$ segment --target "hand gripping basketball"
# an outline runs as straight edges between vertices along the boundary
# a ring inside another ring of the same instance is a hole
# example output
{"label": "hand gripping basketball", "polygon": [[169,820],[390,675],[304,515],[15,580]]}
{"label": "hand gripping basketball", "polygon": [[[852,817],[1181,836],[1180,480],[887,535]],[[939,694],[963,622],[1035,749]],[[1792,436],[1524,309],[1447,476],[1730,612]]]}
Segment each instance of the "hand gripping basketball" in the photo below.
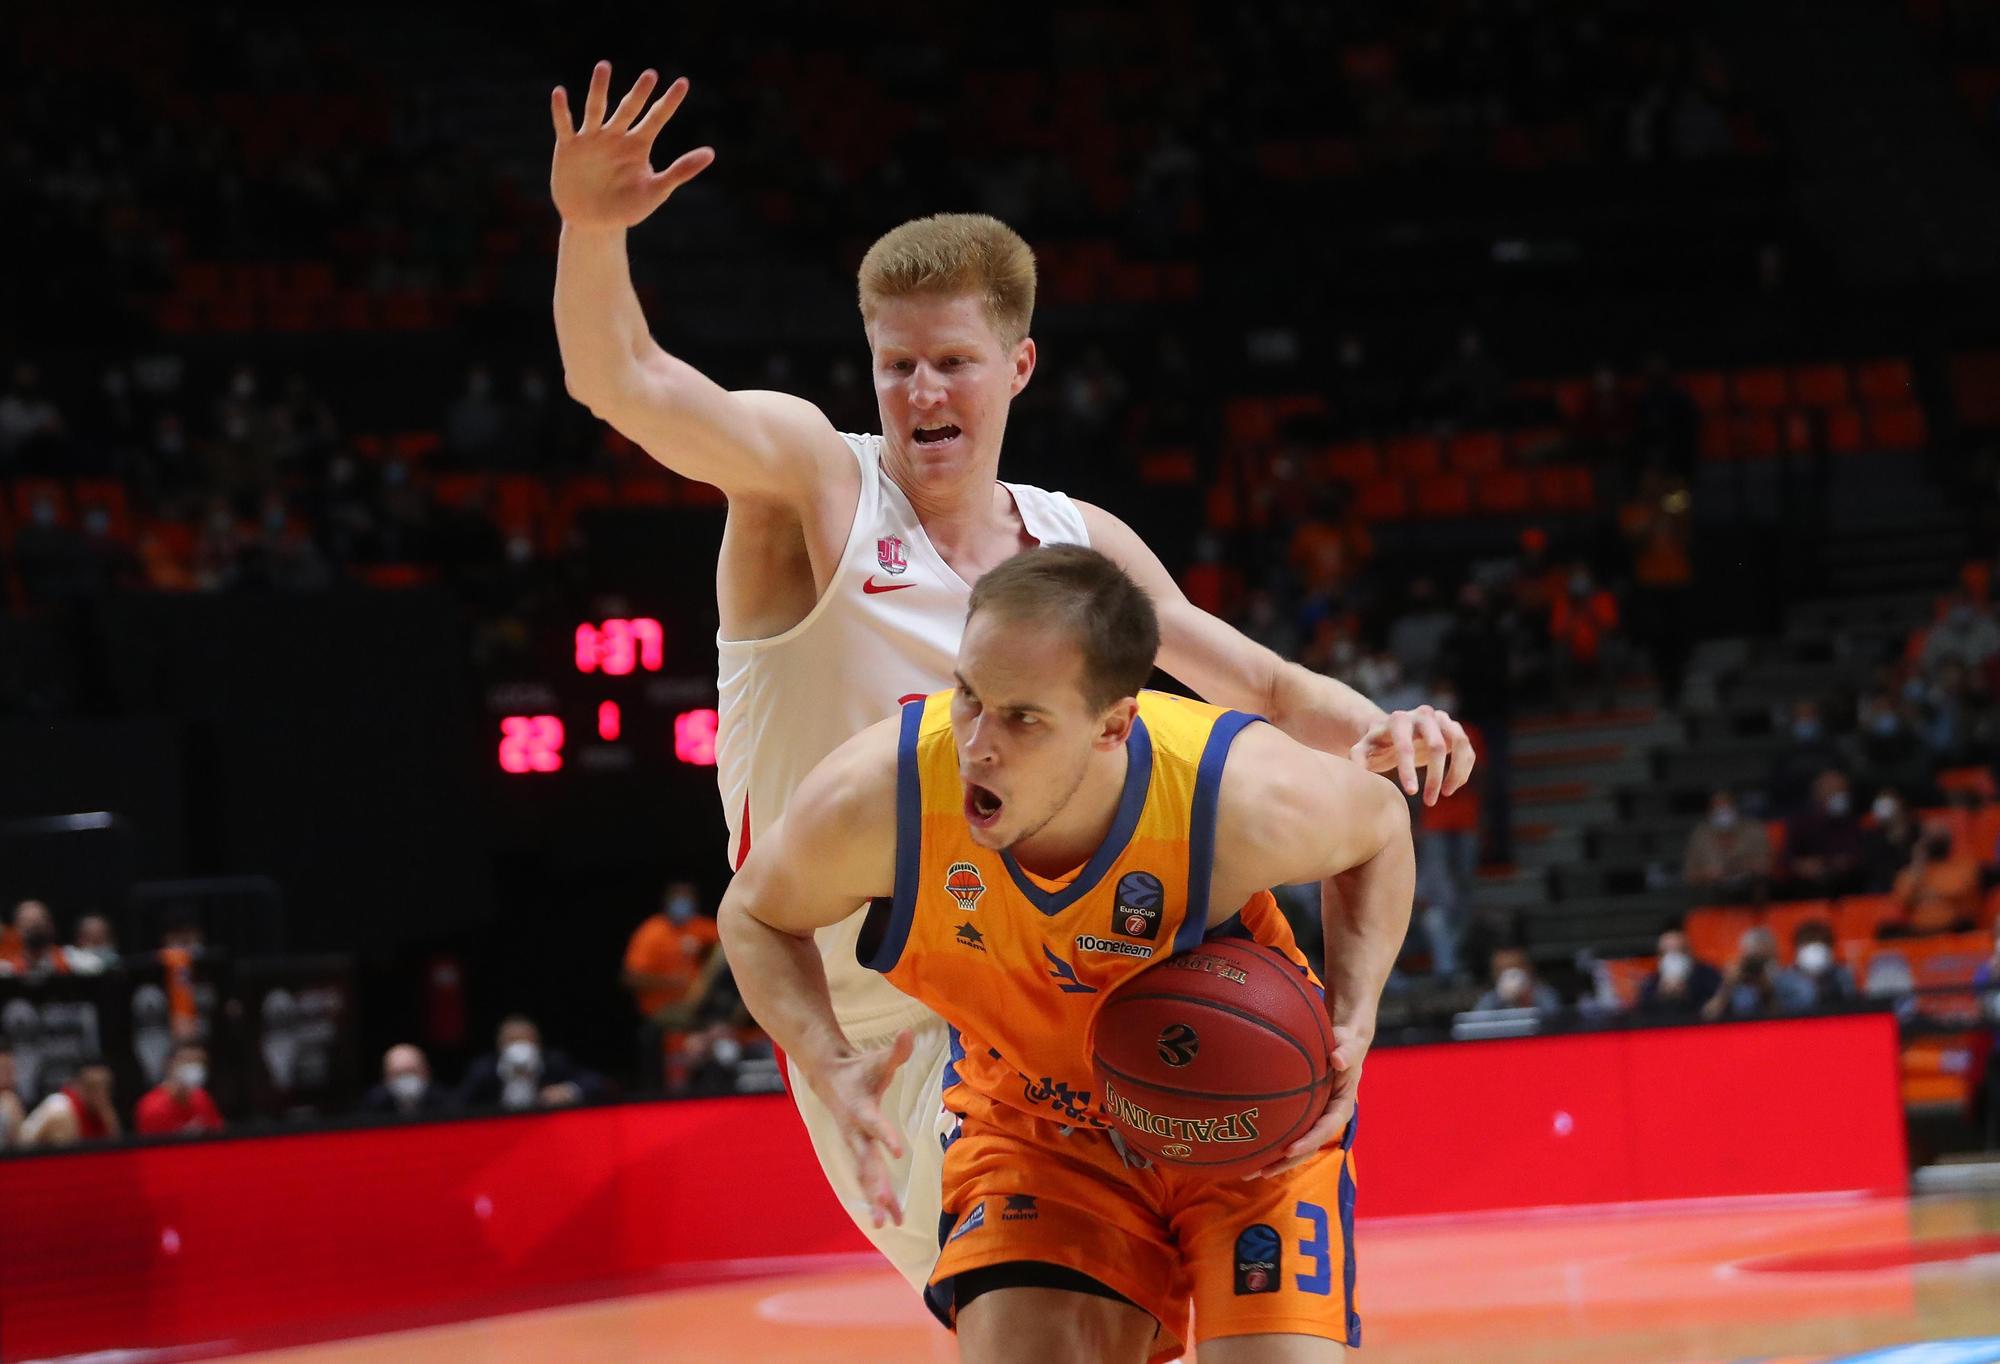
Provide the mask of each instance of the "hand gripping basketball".
{"label": "hand gripping basketball", "polygon": [[898,1068],[912,1056],[915,1035],[909,1028],[900,1031],[889,1047],[860,1052],[826,1065],[811,1083],[835,1117],[855,1159],[859,1184],[868,1201],[868,1211],[875,1228],[890,1222],[901,1225],[903,1214],[890,1177],[888,1160],[900,1159],[905,1153],[902,1135],[884,1116],[879,1103]]}

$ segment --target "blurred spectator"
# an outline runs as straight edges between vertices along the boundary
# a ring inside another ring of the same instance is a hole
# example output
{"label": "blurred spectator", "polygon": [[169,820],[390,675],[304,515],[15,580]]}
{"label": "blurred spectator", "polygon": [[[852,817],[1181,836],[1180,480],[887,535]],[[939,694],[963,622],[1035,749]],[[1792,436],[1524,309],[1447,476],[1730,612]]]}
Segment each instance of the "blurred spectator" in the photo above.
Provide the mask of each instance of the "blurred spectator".
{"label": "blurred spectator", "polygon": [[1631,550],[1635,583],[1634,628],[1652,649],[1654,668],[1665,696],[1671,703],[1679,697],[1683,669],[1690,646],[1688,602],[1693,579],[1691,496],[1681,477],[1650,469],[1643,474],[1636,495],[1620,510],[1620,523]]}
{"label": "blurred spectator", "polygon": [[140,1099],[135,1112],[134,1130],[139,1135],[185,1135],[222,1131],[223,1120],[205,1086],[208,1077],[206,1048],[195,1042],[181,1042],[174,1049],[162,1082]]}
{"label": "blurred spectator", "polygon": [[1693,956],[1687,934],[1677,927],[1661,933],[1658,943],[1658,960],[1654,971],[1641,983],[1637,1004],[1640,1014],[1651,1017],[1692,1019],[1697,1016],[1721,986],[1723,975],[1716,967]]}
{"label": "blurred spectator", "polygon": [[0,1152],[10,1149],[21,1143],[20,1130],[25,1116],[23,1104],[18,1092],[18,1077],[12,1052],[0,1043]]}
{"label": "blurred spectator", "polygon": [[445,1089],[433,1083],[429,1063],[423,1051],[413,1044],[399,1044],[389,1048],[382,1060],[382,1080],[367,1093],[361,1106],[363,1112],[384,1116],[410,1117],[423,1115],[434,1116],[454,1111],[453,1096]]}
{"label": "blurred spectator", "polygon": [[[1486,779],[1484,736],[1477,726],[1467,723],[1467,736],[1481,760],[1468,786],[1430,806],[1418,804],[1416,816],[1417,893],[1418,921],[1430,944],[1433,972],[1442,977],[1456,977],[1460,964],[1460,947],[1465,933],[1480,856],[1479,821],[1482,782]],[[1448,687],[1432,694],[1431,705],[1458,718],[1458,696]]]}
{"label": "blurred spectator", "polygon": [[1707,818],[1692,831],[1684,853],[1683,882],[1700,897],[1711,901],[1762,902],[1768,893],[1772,864],[1771,843],[1762,822],[1743,819],[1733,792],[1721,788],[1712,793]]}
{"label": "blurred spectator", "polygon": [[1587,679],[1602,679],[1611,660],[1607,655],[1621,621],[1615,595],[1597,585],[1588,566],[1580,563],[1573,566],[1564,591],[1552,602],[1548,622],[1549,637],[1554,649],[1558,683],[1568,684]]}
{"label": "blurred spectator", "polygon": [[86,914],[78,921],[73,944],[64,950],[64,957],[70,971],[82,975],[100,974],[117,964],[118,957],[109,921],[102,914]]}
{"label": "blurred spectator", "polygon": [[1777,1001],[1777,974],[1775,938],[1767,928],[1759,926],[1746,930],[1740,939],[1737,957],[1724,974],[1720,986],[1701,1011],[1701,1017],[1709,1020],[1765,1017],[1775,1012]]}
{"label": "blurred spectator", "polygon": [[445,419],[445,435],[447,444],[452,453],[467,464],[480,464],[499,444],[506,428],[505,414],[493,393],[493,381],[490,371],[483,365],[475,365],[468,373],[464,391],[452,405]]}
{"label": "blurred spectator", "polygon": [[1865,697],[1857,711],[1858,730],[1848,745],[1851,764],[1867,780],[1907,789],[1918,789],[1929,783],[1933,760],[1921,738],[1895,699],[1880,691]]}
{"label": "blurred spectator", "polygon": [[1525,949],[1512,947],[1496,950],[1491,957],[1491,986],[1477,1001],[1474,1008],[1479,1011],[1532,1008],[1545,1018],[1560,1014],[1562,1001],[1553,988],[1538,979],[1533,963]]}
{"label": "blurred spectator", "polygon": [[1502,615],[1480,583],[1471,580],[1460,588],[1456,618],[1440,649],[1440,669],[1451,682],[1463,709],[1449,712],[1457,719],[1478,724],[1486,745],[1478,751],[1477,778],[1483,789],[1481,824],[1484,837],[1483,860],[1501,864],[1511,860],[1511,728],[1516,689],[1517,664],[1512,620]]}
{"label": "blurred spectator", "polygon": [[158,958],[163,968],[163,982],[166,991],[171,1032],[175,1038],[191,1040],[199,1036],[203,1028],[195,980],[195,966],[205,954],[204,933],[198,921],[190,914],[175,918],[163,932]]}
{"label": "blurred spectator", "polygon": [[14,535],[13,554],[23,585],[31,600],[42,603],[61,601],[81,595],[85,584],[88,551],[81,536],[62,523],[60,509],[52,496],[37,492],[29,505],[26,523]]}
{"label": "blurred spectator", "polygon": [[1799,925],[1794,937],[1793,964],[1779,972],[1775,983],[1779,1006],[1787,1012],[1808,1012],[1845,1007],[1856,1002],[1859,996],[1852,974],[1835,959],[1833,934],[1830,925],[1821,920],[1810,920]]}
{"label": "blurred spectator", "polygon": [[1919,660],[1924,670],[1934,672],[1948,663],[1955,663],[1975,675],[2000,654],[2000,625],[1989,606],[1966,596],[1959,596],[1953,600],[1937,623],[1929,630]]}
{"label": "blurred spectator", "polygon": [[1882,930],[1883,936],[1969,931],[1974,926],[1980,909],[1981,875],[1978,857],[1955,849],[1952,831],[1947,824],[1927,824],[1916,844],[1909,865],[1898,875],[1892,891],[1905,916],[1900,922]]}
{"label": "blurred spectator", "polygon": [[15,465],[26,467],[47,463],[46,450],[58,442],[65,428],[62,415],[42,389],[40,369],[31,363],[20,363],[15,366],[5,392],[0,394],[0,471],[10,472]]}
{"label": "blurred spectator", "polygon": [[593,1073],[574,1066],[563,1052],[543,1049],[538,1025],[524,1016],[514,1014],[503,1021],[496,1036],[496,1052],[475,1060],[459,1092],[460,1106],[472,1110],[502,1108],[510,1111],[567,1106],[603,1098],[603,1081]]}
{"label": "blurred spectator", "polygon": [[1901,871],[1911,860],[1922,831],[1909,805],[1900,792],[1892,788],[1883,788],[1873,801],[1865,834],[1862,862],[1862,891],[1871,894],[1889,893]]}
{"label": "blurred spectator", "polygon": [[1818,702],[1811,698],[1801,698],[1792,704],[1784,730],[1786,744],[1775,760],[1770,785],[1773,813],[1791,814],[1800,806],[1814,782],[1826,771],[1843,766],[1844,758],[1827,732]]}
{"label": "blurred spectator", "polygon": [[[1357,511],[1345,484],[1332,484],[1316,487],[1311,493],[1311,511],[1298,524],[1289,541],[1286,560],[1307,599],[1329,599],[1338,596],[1353,580],[1374,553],[1373,536]],[[1293,509],[1283,504],[1277,510],[1282,516]]]}
{"label": "blurred spectator", "polygon": [[23,1121],[20,1134],[22,1147],[55,1148],[115,1138],[122,1130],[113,1102],[113,1076],[109,1067],[96,1059],[82,1062],[72,1080],[42,1101]]}
{"label": "blurred spectator", "polygon": [[1421,575],[1411,583],[1405,608],[1388,630],[1387,645],[1389,651],[1413,677],[1421,680],[1433,678],[1443,645],[1455,622],[1454,616],[1441,599],[1435,580]]}
{"label": "blurred spectator", "polygon": [[722,963],[717,929],[713,917],[701,912],[698,888],[689,881],[675,881],[666,888],[658,910],[637,928],[627,944],[622,980],[641,1016],[641,1074],[650,1085],[664,1073],[668,1090],[676,1090],[687,1074],[679,1035],[688,1031],[707,988]]}
{"label": "blurred spectator", "polygon": [[1851,792],[1845,774],[1833,769],[1822,773],[1813,784],[1810,805],[1786,822],[1787,889],[1799,898],[1825,897],[1855,893],[1861,890],[1865,841],[1861,823],[1851,808]]}
{"label": "blurred spectator", "polygon": [[70,969],[58,940],[53,916],[43,902],[31,899],[18,902],[12,917],[12,933],[5,945],[0,945],[0,972],[29,976],[68,974]]}

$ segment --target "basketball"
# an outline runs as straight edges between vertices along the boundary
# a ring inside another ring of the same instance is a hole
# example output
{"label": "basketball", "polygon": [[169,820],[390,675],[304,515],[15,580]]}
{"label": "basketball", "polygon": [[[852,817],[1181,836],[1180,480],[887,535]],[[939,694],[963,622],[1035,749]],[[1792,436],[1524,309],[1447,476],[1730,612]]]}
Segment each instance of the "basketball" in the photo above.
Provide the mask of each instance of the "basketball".
{"label": "basketball", "polygon": [[1270,1163],[1322,1115],[1331,1093],[1333,1036],[1320,993],[1298,967],[1274,950],[1246,941],[1218,941],[1169,958],[1132,977],[1106,998],[1096,1018],[1091,1051],[1104,1112],[1130,1145],[1161,1163],[1197,1169],[1219,1177],[1243,1175]]}

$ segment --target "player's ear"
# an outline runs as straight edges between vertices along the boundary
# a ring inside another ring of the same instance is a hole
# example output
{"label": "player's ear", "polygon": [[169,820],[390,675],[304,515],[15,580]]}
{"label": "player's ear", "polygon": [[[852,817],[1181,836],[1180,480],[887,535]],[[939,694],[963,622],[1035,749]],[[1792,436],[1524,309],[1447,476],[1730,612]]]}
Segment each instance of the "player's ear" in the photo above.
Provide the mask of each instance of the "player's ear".
{"label": "player's ear", "polygon": [[1129,739],[1138,710],[1137,698],[1126,697],[1113,704],[1103,715],[1100,730],[1094,746],[1107,752],[1122,745]]}
{"label": "player's ear", "polygon": [[1026,386],[1034,371],[1037,358],[1037,350],[1033,337],[1024,337],[1014,348],[1012,360],[1013,375],[1010,385],[1010,397],[1017,396]]}

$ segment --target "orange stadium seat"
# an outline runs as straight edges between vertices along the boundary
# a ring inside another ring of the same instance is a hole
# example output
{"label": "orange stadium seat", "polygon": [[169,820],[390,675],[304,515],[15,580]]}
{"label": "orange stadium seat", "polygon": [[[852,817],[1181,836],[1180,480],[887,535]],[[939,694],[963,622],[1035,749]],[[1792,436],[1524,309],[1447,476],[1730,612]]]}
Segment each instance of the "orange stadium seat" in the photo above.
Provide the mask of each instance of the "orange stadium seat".
{"label": "orange stadium seat", "polygon": [[1808,922],[1821,922],[1833,928],[1833,903],[1824,899],[1781,903],[1771,906],[1764,912],[1763,923],[1773,934],[1782,957],[1789,958],[1796,934],[1801,926]]}
{"label": "orange stadium seat", "polygon": [[1881,926],[1901,921],[1904,912],[1893,895],[1845,896],[1836,902],[1833,913],[1833,925],[1836,938],[1843,944],[1850,942],[1872,942]]}
{"label": "orange stadium seat", "polygon": [[1938,771],[1935,780],[1940,790],[1948,794],[1969,793],[1985,801],[2000,799],[2000,790],[1996,786],[1992,771],[1984,766],[1971,766]]}
{"label": "orange stadium seat", "polygon": [[1699,438],[1699,454],[1702,460],[1710,462],[1728,461],[1732,452],[1730,417],[1726,414],[1718,411],[1705,414],[1702,419]]}
{"label": "orange stadium seat", "polygon": [[1443,518],[1468,516],[1472,510],[1471,480],[1463,474],[1440,474],[1435,476],[1416,480],[1416,510],[1420,516]]}
{"label": "orange stadium seat", "polygon": [[1799,403],[1816,408],[1827,408],[1843,406],[1849,402],[1851,392],[1847,368],[1841,364],[1823,364],[1797,367],[1792,372],[1792,386],[1794,397]]}
{"label": "orange stadium seat", "polygon": [[1378,452],[1371,441],[1355,441],[1332,446],[1325,453],[1326,472],[1329,477],[1359,484],[1375,478],[1379,474],[1381,461]]}
{"label": "orange stadium seat", "polygon": [[1803,409],[1788,409],[1778,414],[1781,446],[1787,454],[1803,454],[1812,452],[1818,445],[1813,414]]}
{"label": "orange stadium seat", "polygon": [[1501,470],[1480,476],[1475,483],[1475,504],[1481,512],[1498,515],[1516,515],[1526,513],[1532,507],[1532,487],[1529,475],[1521,470]]}
{"label": "orange stadium seat", "polygon": [[1771,367],[1738,370],[1733,376],[1732,387],[1735,399],[1740,406],[1753,409],[1770,410],[1785,406],[1789,400],[1789,386],[1787,374],[1783,369]]}
{"label": "orange stadium seat", "polygon": [[1644,982],[1657,967],[1657,958],[1652,956],[1607,959],[1603,963],[1614,996],[1622,1008],[1630,1009],[1637,1004],[1639,992]]}
{"label": "orange stadium seat", "polygon": [[1830,453],[1843,454],[1854,453],[1865,448],[1866,442],[1861,414],[1852,406],[1842,406],[1829,410],[1825,415],[1826,447]]}
{"label": "orange stadium seat", "polygon": [[1888,358],[1861,363],[1857,370],[1857,386],[1860,397],[1871,404],[1902,403],[1914,400],[1914,381],[1911,366],[1906,359]]}
{"label": "orange stadium seat", "polygon": [[1703,413],[1716,413],[1725,408],[1728,400],[1728,383],[1724,374],[1716,371],[1695,371],[1679,375],[1679,384]]}
{"label": "orange stadium seat", "polygon": [[2000,885],[1995,885],[1987,894],[1978,919],[1981,930],[1991,934],[2000,929]]}
{"label": "orange stadium seat", "polygon": [[1454,472],[1471,475],[1489,474],[1501,470],[1505,461],[1505,450],[1502,438],[1496,431],[1461,432],[1450,438],[1447,448],[1448,465]]}
{"label": "orange stadium seat", "polygon": [[547,492],[540,480],[530,474],[510,474],[498,477],[494,482],[497,499],[496,520],[503,533],[510,536],[521,535],[533,537],[545,514],[548,500]]}
{"label": "orange stadium seat", "polygon": [[1594,478],[1589,468],[1581,465],[1560,465],[1535,469],[1530,476],[1536,505],[1547,510],[1562,511],[1588,511],[1594,503]]}
{"label": "orange stadium seat", "polygon": [[1735,959],[1742,934],[1757,923],[1758,911],[1748,906],[1710,906],[1695,909],[1686,917],[1685,926],[1691,952],[1699,959],[1722,968]]}
{"label": "orange stadium seat", "polygon": [[1778,424],[1770,411],[1738,412],[1730,420],[1730,449],[1732,457],[1739,460],[1768,458],[1779,454]]}
{"label": "orange stadium seat", "polygon": [[91,510],[102,510],[107,517],[111,538],[129,544],[134,533],[125,486],[117,479],[82,479],[73,484],[74,503],[80,515]]}
{"label": "orange stadium seat", "polygon": [[1147,451],[1139,457],[1139,473],[1141,482],[1154,486],[1194,486],[1198,480],[1197,460],[1194,450],[1184,447]]}
{"label": "orange stadium seat", "polygon": [[1900,402],[1871,407],[1867,415],[1868,443],[1880,449],[1899,452],[1919,450],[1925,443],[1927,431],[1922,408],[1914,402]]}
{"label": "orange stadium seat", "polygon": [[1264,398],[1239,398],[1229,401],[1224,410],[1225,433],[1230,443],[1238,445],[1249,445],[1268,441],[1276,435],[1276,413],[1274,407]]}
{"label": "orange stadium seat", "polygon": [[1405,478],[1423,478],[1439,472],[1441,465],[1440,443],[1435,437],[1424,435],[1406,435],[1389,439],[1384,446],[1386,472]]}
{"label": "orange stadium seat", "polygon": [[1362,487],[1357,505],[1361,514],[1368,519],[1378,521],[1391,521],[1406,519],[1410,513],[1409,495],[1406,483],[1397,477],[1373,480]]}

